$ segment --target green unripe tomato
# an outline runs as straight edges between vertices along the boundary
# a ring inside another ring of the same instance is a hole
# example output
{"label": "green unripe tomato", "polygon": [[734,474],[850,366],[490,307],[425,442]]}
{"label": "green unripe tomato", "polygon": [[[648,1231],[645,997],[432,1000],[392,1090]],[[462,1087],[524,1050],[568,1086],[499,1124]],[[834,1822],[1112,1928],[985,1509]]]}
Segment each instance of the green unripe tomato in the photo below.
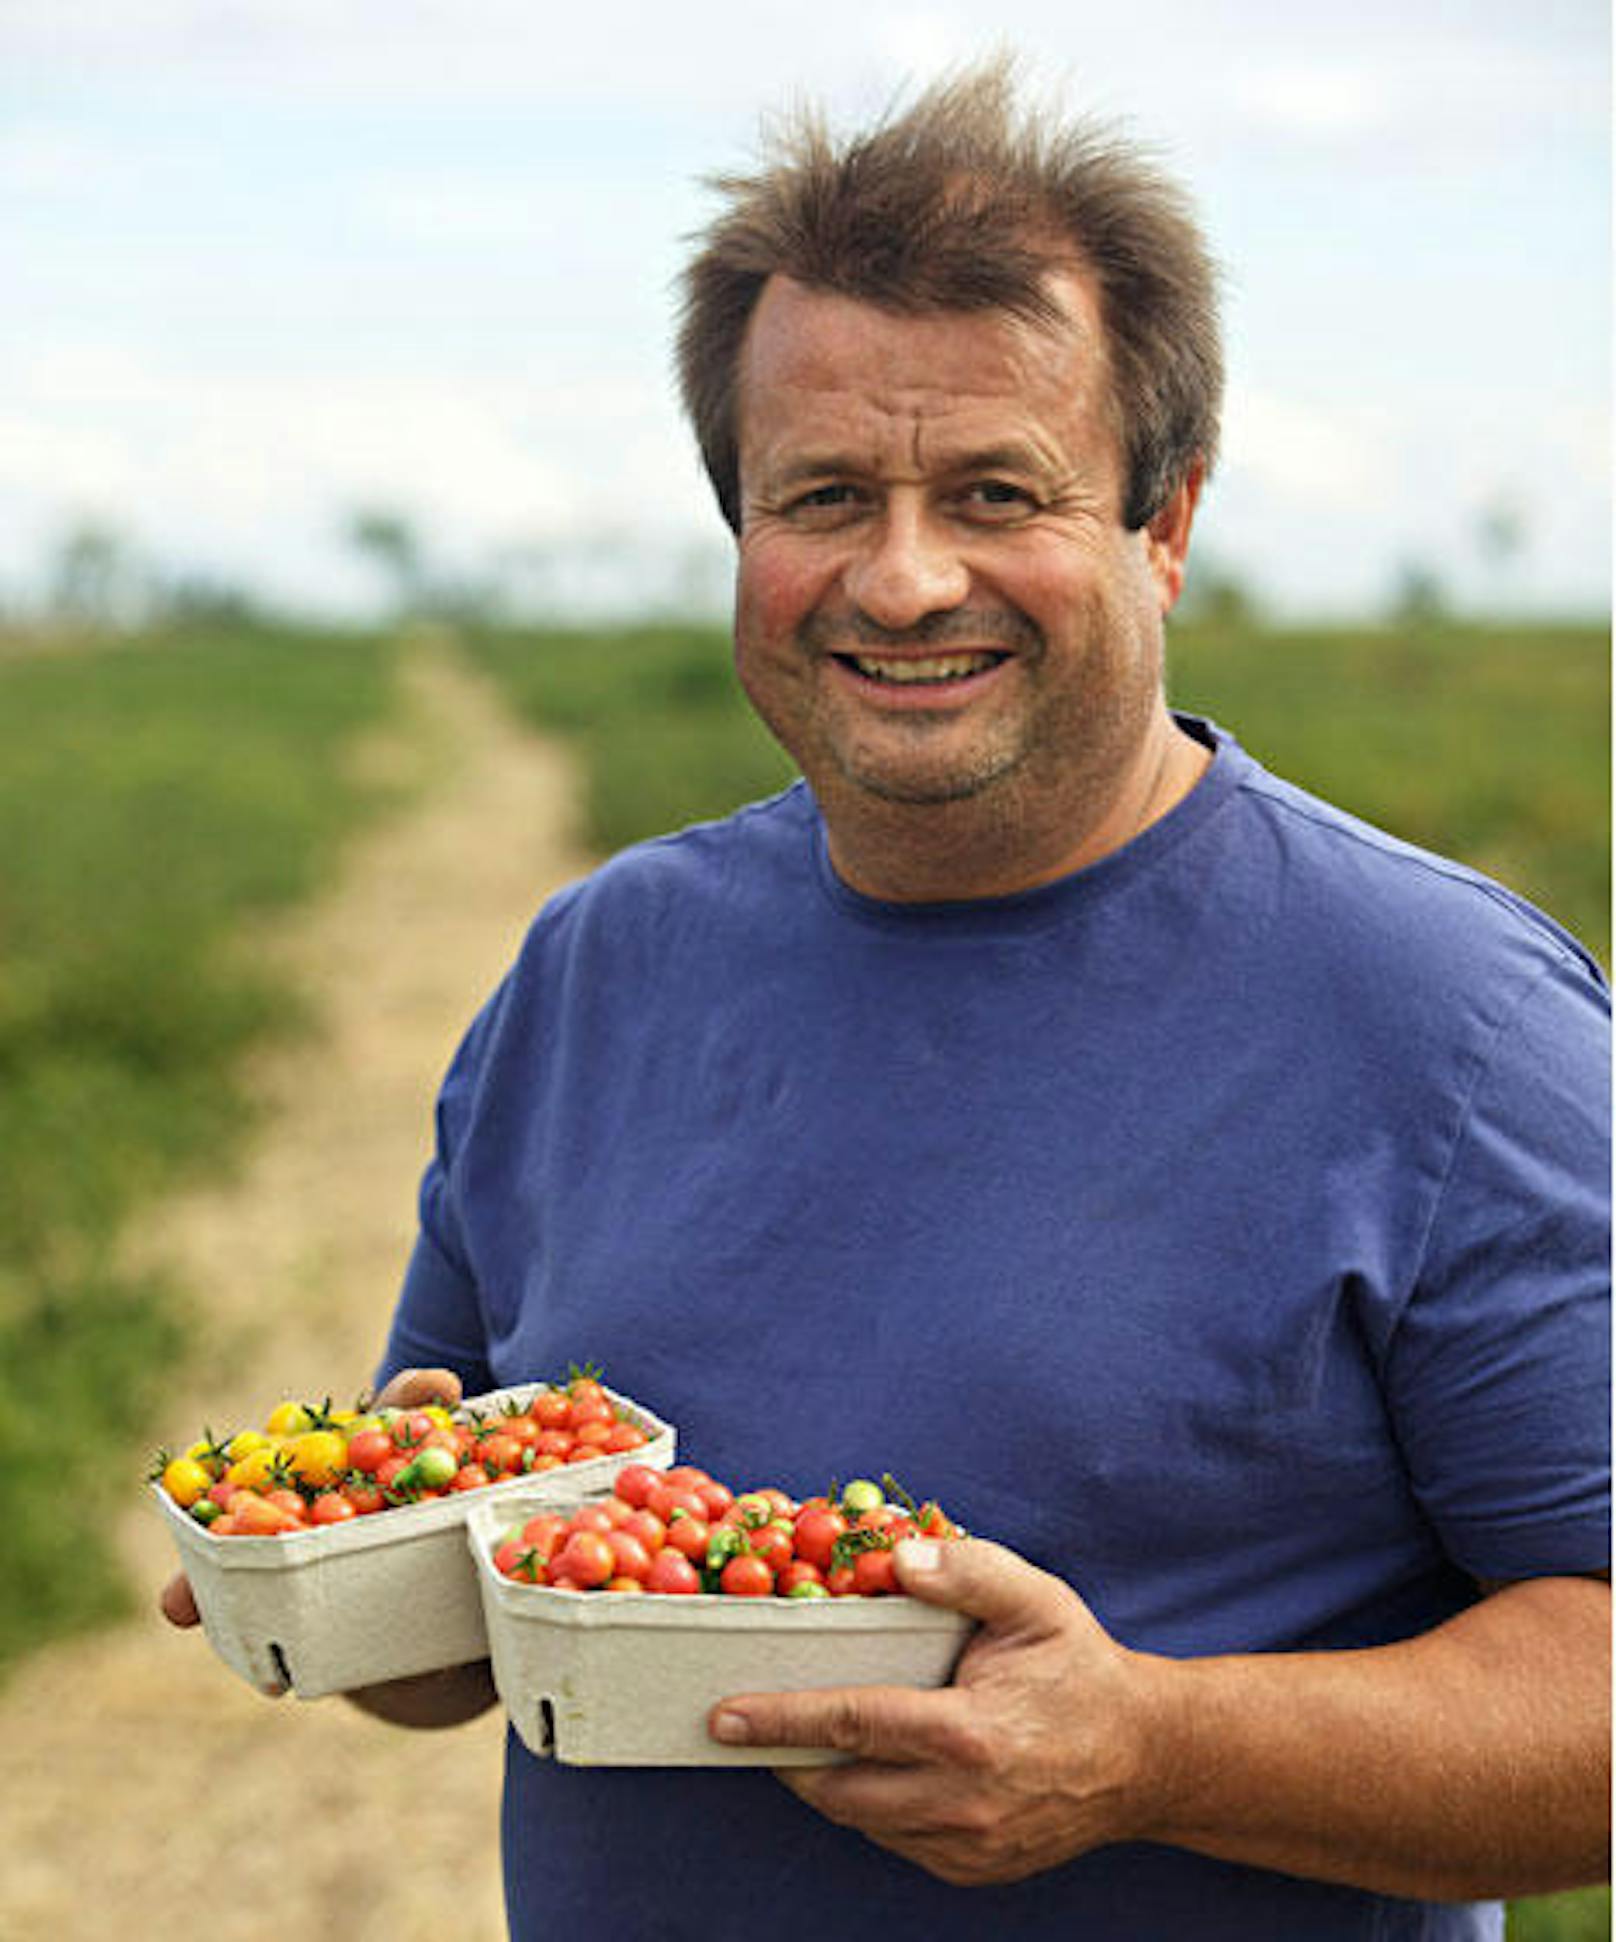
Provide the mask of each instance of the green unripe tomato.
{"label": "green unripe tomato", "polygon": [[856,1516],[866,1511],[881,1508],[885,1502],[885,1493],[879,1485],[867,1479],[854,1479],[847,1484],[841,1494],[840,1509],[849,1516]]}

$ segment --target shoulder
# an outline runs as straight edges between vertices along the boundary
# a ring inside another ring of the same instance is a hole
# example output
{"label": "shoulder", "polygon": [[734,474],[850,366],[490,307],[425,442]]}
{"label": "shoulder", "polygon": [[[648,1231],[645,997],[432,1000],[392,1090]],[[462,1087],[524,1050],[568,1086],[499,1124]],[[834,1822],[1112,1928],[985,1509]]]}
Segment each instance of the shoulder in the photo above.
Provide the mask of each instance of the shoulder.
{"label": "shoulder", "polygon": [[741,899],[765,898],[787,889],[810,868],[812,831],[817,813],[805,785],[798,783],[774,796],[743,806],[725,817],[704,821],[629,846],[550,900],[536,918],[528,942],[541,944],[557,935],[581,933],[603,923],[617,930],[711,921],[717,912]]}
{"label": "shoulder", "polygon": [[1275,921],[1268,934],[1330,955],[1345,975],[1394,976],[1444,988],[1480,982],[1519,987],[1546,974],[1583,988],[1601,1005],[1609,1006],[1604,975],[1595,957],[1571,934],[1530,901],[1474,868],[1404,840],[1264,769],[1220,731],[1221,752],[1232,768],[1233,845],[1241,868],[1258,883]]}

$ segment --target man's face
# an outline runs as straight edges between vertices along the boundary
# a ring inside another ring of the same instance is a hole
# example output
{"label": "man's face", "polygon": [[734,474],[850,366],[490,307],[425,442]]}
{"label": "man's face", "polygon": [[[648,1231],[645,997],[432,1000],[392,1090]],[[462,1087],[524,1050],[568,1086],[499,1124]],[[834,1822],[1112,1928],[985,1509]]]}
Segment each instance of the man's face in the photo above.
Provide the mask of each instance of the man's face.
{"label": "man's face", "polygon": [[981,827],[1010,833],[1032,881],[1056,873],[1126,791],[1153,738],[1171,733],[1161,691],[1161,617],[1177,595],[1195,489],[1144,532],[1125,532],[1119,518],[1124,483],[1102,329],[1088,278],[1075,270],[1052,275],[1049,287],[1070,320],[1041,328],[996,312],[899,314],[777,277],[765,288],[742,351],[739,392],[741,506],[736,629],[737,672],[752,702],[815,789],[837,850],[851,858],[879,829],[952,841]]}

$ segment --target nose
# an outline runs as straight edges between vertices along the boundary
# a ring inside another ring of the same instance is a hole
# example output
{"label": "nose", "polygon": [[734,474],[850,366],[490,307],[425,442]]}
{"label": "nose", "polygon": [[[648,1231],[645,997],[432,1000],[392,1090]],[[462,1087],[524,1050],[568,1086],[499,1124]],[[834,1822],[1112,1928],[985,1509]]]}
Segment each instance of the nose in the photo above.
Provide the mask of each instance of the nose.
{"label": "nose", "polygon": [[970,588],[970,573],[949,533],[921,508],[894,502],[870,525],[843,575],[846,595],[863,614],[889,632],[914,627],[931,614],[950,611],[965,602]]}

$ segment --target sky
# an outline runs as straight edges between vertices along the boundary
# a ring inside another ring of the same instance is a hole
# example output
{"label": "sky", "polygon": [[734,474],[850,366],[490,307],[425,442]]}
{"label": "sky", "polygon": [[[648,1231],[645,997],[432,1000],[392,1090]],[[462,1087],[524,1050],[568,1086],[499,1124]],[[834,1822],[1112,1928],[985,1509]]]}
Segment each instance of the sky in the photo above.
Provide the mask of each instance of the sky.
{"label": "sky", "polygon": [[1610,545],[1610,45],[1604,0],[1158,0],[1132,11],[1058,0],[883,5],[880,0],[561,5],[545,0],[0,0],[0,612],[40,600],[67,536],[99,524],[164,574],[231,581],[283,604],[363,615],[385,592],[381,575],[349,538],[357,510],[398,513],[442,576],[499,574],[520,599],[605,609],[726,599],[730,555],[670,378],[677,278],[688,240],[717,206],[702,178],[752,161],[763,119],[805,98],[852,126],[947,69],[1005,47],[1019,55],[1033,95],[1106,119],[1147,146],[1190,189],[1224,273],[1229,380],[1221,464],[1203,503],[1190,575],[1234,574],[1280,616],[1332,618],[1382,611],[1412,567],[1437,578],[1457,607],[1584,615],[1608,610]]}

